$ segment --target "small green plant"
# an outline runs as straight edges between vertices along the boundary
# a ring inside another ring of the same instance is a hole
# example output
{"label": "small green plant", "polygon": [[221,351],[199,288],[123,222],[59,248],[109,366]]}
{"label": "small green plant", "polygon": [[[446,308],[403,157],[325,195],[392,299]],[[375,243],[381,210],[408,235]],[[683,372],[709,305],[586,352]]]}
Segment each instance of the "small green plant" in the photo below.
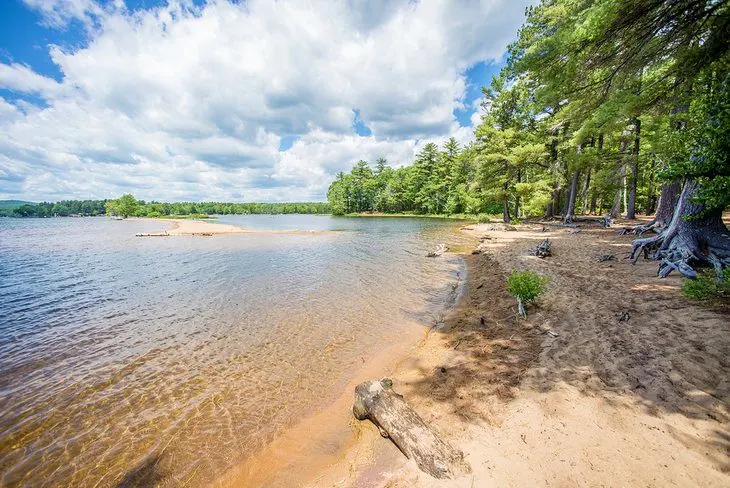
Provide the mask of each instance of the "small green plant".
{"label": "small green plant", "polygon": [[507,280],[507,289],[508,293],[516,298],[518,303],[518,311],[524,317],[526,317],[525,303],[533,302],[539,295],[543,293],[548,282],[547,277],[538,274],[532,271],[525,270],[523,271],[513,271]]}
{"label": "small green plant", "polygon": [[491,221],[489,214],[481,213],[477,215],[477,222],[480,223],[490,223]]}
{"label": "small green plant", "polygon": [[700,272],[696,279],[686,279],[682,286],[682,290],[685,295],[690,298],[699,301],[726,300],[730,298],[730,267],[723,271],[721,280],[718,280],[717,274],[711,270]]}

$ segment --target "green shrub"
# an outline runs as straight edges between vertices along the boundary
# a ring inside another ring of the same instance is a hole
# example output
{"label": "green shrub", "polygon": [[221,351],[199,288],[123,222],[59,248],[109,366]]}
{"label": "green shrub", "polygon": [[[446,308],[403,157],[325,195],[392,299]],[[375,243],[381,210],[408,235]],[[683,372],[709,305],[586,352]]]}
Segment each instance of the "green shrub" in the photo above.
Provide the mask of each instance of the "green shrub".
{"label": "green shrub", "polygon": [[489,214],[481,213],[477,215],[477,222],[480,223],[490,223],[491,221],[490,216]]}
{"label": "green shrub", "polygon": [[688,297],[695,300],[705,301],[730,298],[730,268],[724,270],[722,280],[718,281],[714,270],[703,271],[699,273],[697,279],[686,279],[682,286],[683,293]]}
{"label": "green shrub", "polygon": [[507,289],[508,293],[516,298],[518,302],[518,309],[521,315],[526,316],[526,312],[524,307],[526,303],[534,301],[539,295],[543,293],[548,282],[547,277],[538,274],[532,271],[527,270],[523,271],[513,271],[507,280]]}

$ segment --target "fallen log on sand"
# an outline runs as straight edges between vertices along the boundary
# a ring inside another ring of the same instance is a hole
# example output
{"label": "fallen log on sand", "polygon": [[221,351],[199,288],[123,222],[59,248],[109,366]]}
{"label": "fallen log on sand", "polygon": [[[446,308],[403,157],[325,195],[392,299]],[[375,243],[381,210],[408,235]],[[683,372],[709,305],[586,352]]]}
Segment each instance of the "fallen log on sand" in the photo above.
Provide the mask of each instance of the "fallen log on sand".
{"label": "fallen log on sand", "polygon": [[416,412],[406,404],[402,397],[392,389],[392,381],[387,378],[380,381],[366,381],[356,387],[353,411],[355,417],[359,420],[369,419],[380,429],[381,435],[389,437],[407,458],[413,459],[421,470],[437,478],[451,478],[460,476],[471,472],[471,468],[465,460],[462,452],[442,440],[436,432],[432,430]]}
{"label": "fallen log on sand", "polygon": [[579,226],[578,224],[564,223],[555,223],[543,222],[539,222],[537,223],[544,226],[563,227],[574,228],[578,228]]}
{"label": "fallen log on sand", "polygon": [[542,241],[533,249],[528,250],[528,254],[536,256],[540,258],[543,258],[551,256],[551,252],[549,238]]}

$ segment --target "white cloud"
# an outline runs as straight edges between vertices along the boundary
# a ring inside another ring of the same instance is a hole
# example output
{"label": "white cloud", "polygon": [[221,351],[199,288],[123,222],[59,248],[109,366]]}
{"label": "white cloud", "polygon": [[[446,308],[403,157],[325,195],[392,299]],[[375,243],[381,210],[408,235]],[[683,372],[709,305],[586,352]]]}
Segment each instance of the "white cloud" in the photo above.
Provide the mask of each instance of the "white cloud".
{"label": "white cloud", "polygon": [[95,0],[22,0],[28,7],[37,11],[41,16],[42,24],[53,27],[62,28],[66,28],[71,20],[77,20],[89,27],[93,25],[96,19],[101,20],[108,12],[111,13],[117,10],[124,5],[123,0],[116,0],[109,3],[106,10],[99,5]]}
{"label": "white cloud", "polygon": [[[64,76],[60,83],[36,73],[23,64],[0,65],[0,87],[42,97],[49,106],[41,109],[16,108],[0,98],[0,196],[20,196],[31,199],[110,197],[130,189],[140,198],[229,200],[242,193],[246,200],[284,200],[323,199],[332,176],[360,159],[372,160],[384,154],[394,166],[409,163],[425,142],[454,136],[464,143],[471,137],[471,129],[458,126],[452,111],[463,106],[466,87],[463,71],[478,61],[498,61],[521,21],[526,2],[491,0],[455,2],[446,0],[400,1],[288,1],[250,0],[239,5],[219,0],[200,8],[179,1],[153,10],[130,12],[119,1],[101,7],[91,0],[23,0],[42,13],[45,23],[65,27],[74,18],[91,25],[86,47],[70,51],[51,45],[50,54]],[[352,128],[355,108],[373,135],[359,137]],[[281,137],[294,135],[300,138],[285,152],[278,151]]]}
{"label": "white cloud", "polygon": [[43,96],[45,98],[52,98],[61,94],[63,86],[55,80],[38,74],[27,66],[18,63],[8,64],[0,63],[0,88],[11,90],[20,93],[35,94]]}

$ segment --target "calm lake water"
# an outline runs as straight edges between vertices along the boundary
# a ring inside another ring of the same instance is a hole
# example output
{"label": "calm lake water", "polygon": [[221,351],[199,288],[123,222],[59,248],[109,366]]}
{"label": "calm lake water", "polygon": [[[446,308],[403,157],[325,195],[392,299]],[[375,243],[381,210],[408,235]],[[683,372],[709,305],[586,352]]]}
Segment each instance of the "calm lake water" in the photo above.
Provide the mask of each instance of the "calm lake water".
{"label": "calm lake water", "polygon": [[334,231],[326,233],[195,237],[135,238],[134,233],[161,230],[166,224],[152,221],[116,221],[104,218],[0,219],[0,486],[54,486],[205,485],[260,448],[280,429],[341,393],[345,383],[369,355],[398,340],[407,328],[433,326],[455,299],[462,263],[454,256],[426,260],[424,253],[440,242],[452,240],[455,223],[424,219],[378,218],[340,218],[296,215],[292,216],[224,216],[218,221],[255,229],[317,229]]}

